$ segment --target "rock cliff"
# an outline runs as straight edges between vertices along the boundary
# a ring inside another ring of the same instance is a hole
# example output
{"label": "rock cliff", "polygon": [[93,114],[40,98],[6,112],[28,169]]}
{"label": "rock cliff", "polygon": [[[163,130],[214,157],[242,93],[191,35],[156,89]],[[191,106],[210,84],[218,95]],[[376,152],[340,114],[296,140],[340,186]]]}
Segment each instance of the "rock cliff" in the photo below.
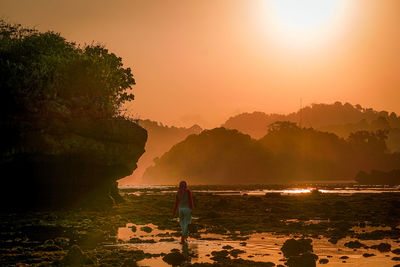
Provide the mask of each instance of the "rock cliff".
{"label": "rock cliff", "polygon": [[117,180],[131,174],[136,167],[139,157],[143,154],[148,132],[135,123],[125,119],[97,119],[71,116],[67,108],[54,102],[44,113],[38,114],[33,113],[3,120],[1,126],[4,136],[2,143],[0,167],[2,171],[1,202],[3,207],[48,208],[94,206],[103,207],[123,200],[118,193]]}

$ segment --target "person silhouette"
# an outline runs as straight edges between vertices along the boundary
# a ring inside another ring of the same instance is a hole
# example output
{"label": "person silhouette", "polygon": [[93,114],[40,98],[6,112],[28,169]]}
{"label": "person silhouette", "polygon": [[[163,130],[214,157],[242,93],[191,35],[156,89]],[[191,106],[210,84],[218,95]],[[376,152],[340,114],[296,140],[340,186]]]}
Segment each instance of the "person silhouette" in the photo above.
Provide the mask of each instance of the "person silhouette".
{"label": "person silhouette", "polygon": [[181,243],[183,243],[187,242],[188,232],[188,227],[191,222],[191,214],[193,207],[193,203],[192,192],[187,188],[187,184],[184,180],[179,183],[179,188],[176,195],[173,213],[176,214],[178,210],[179,212],[179,222],[182,230]]}

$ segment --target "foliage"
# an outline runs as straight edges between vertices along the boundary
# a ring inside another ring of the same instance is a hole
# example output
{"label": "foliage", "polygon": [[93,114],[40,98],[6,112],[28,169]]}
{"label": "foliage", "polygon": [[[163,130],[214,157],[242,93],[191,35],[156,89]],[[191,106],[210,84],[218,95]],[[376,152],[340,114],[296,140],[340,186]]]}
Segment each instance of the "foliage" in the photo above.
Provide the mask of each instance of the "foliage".
{"label": "foliage", "polygon": [[76,116],[100,117],[105,118],[118,115],[122,104],[127,101],[132,101],[134,97],[130,90],[135,81],[129,67],[124,69],[121,58],[110,52],[103,46],[98,44],[93,44],[82,47],[66,40],[60,34],[52,32],[39,32],[34,29],[25,28],[20,25],[12,25],[0,19],[0,64],[1,104],[2,114],[7,116],[30,113],[39,114],[44,113],[51,103],[63,106],[70,110]]}

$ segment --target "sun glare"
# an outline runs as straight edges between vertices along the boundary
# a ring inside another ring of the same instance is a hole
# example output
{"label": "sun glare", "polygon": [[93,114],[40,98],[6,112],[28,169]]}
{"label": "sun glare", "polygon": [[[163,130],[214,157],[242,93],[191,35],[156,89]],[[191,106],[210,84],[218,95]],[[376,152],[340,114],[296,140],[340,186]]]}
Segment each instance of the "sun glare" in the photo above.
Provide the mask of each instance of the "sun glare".
{"label": "sun glare", "polygon": [[285,40],[288,44],[301,46],[317,44],[330,38],[339,31],[339,27],[342,23],[344,18],[343,13],[346,4],[344,0],[271,0],[263,2],[264,7],[263,10],[264,14],[262,14],[264,22],[262,27],[268,27],[267,31],[276,39],[281,42]]}

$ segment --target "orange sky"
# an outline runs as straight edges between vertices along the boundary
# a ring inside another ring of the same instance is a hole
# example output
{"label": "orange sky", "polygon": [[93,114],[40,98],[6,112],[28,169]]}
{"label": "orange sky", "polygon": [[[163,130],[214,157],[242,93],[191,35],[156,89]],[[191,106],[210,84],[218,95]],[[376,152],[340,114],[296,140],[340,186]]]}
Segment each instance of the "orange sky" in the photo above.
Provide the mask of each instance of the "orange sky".
{"label": "orange sky", "polygon": [[189,126],[195,122],[204,127],[215,127],[224,122],[228,117],[241,112],[258,110],[268,112],[289,113],[299,108],[301,98],[304,105],[316,102],[332,103],[336,100],[400,113],[400,0],[351,0],[341,7],[341,13],[335,14],[335,22],[320,26],[321,31],[290,39],[291,33],[281,34],[276,13],[267,0],[209,0],[171,1],[167,0],[119,1],[93,0],[89,1],[21,0],[0,0],[0,15],[9,21],[37,27],[40,31],[49,29],[59,32],[69,40],[81,43],[90,43],[94,40],[103,43],[112,51],[123,58],[125,65],[132,68],[137,84],[134,88],[136,99],[128,110],[137,117],[153,119],[170,125]]}

